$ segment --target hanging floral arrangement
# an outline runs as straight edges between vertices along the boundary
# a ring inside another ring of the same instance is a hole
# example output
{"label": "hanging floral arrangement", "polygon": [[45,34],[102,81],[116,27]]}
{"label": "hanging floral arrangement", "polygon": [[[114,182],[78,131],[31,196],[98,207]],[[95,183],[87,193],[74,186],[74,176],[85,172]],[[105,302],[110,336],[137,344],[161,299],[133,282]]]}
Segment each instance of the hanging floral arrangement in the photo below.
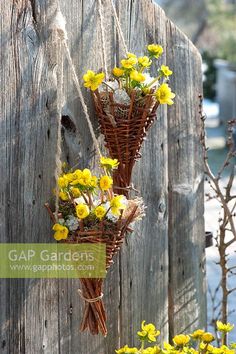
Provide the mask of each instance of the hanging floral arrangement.
{"label": "hanging floral arrangement", "polygon": [[[127,231],[131,232],[130,224],[143,216],[144,212],[142,201],[140,198],[129,200],[123,195],[116,195],[113,191],[113,183],[112,172],[118,168],[119,164],[118,160],[109,158],[101,157],[100,164],[103,172],[100,176],[93,175],[89,169],[69,171],[65,172],[58,178],[59,206],[59,210],[58,215],[53,214],[48,207],[52,218],[55,222],[53,226],[54,233],[54,237],[58,242],[69,243],[102,243],[106,245],[106,269],[108,269],[113,262],[113,257],[119,250],[122,244]],[[97,278],[84,278],[80,280],[82,287],[80,293],[85,302],[84,316],[81,325],[81,332],[87,329],[93,334],[98,334],[100,331],[105,337],[107,333],[106,322],[106,314],[102,298],[103,279]]]}
{"label": "hanging floral arrangement", "polygon": [[114,67],[111,74],[112,80],[105,80],[105,73],[96,73],[89,69],[83,77],[85,87],[91,90],[101,130],[105,138],[105,142],[111,157],[120,161],[119,166],[114,176],[115,181],[117,186],[125,188],[116,191],[127,195],[126,187],[130,185],[132,170],[136,160],[141,157],[140,148],[148,130],[156,118],[156,110],[160,104],[172,105],[175,94],[172,92],[168,82],[169,77],[172,73],[168,66],[162,65],[158,68],[156,77],[152,77],[149,72],[153,64],[160,58],[163,53],[163,48],[157,44],[151,44],[147,46],[147,52],[145,56],[139,57],[132,53],[127,53],[127,57],[121,60],[119,67]]}

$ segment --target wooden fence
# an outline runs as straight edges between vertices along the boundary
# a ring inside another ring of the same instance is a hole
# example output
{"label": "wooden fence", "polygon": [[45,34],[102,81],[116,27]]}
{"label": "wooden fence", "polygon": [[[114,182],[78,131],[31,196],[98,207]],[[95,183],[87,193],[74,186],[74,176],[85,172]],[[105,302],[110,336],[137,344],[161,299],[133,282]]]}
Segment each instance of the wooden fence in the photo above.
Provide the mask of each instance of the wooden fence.
{"label": "wooden fence", "polygon": [[[130,236],[106,279],[105,300],[108,311],[108,337],[104,338],[79,333],[79,323],[83,306],[77,292],[78,280],[13,279],[0,281],[0,353],[5,354],[39,354],[111,354],[121,345],[135,343],[135,333],[143,319],[153,322],[161,329],[162,337],[204,326],[206,313],[205,300],[203,175],[202,158],[199,142],[199,95],[202,91],[201,78],[201,59],[197,50],[181,31],[166,16],[162,9],[148,0],[116,0],[115,3],[125,37],[130,51],[141,54],[148,43],[160,43],[164,48],[165,54],[162,60],[175,71],[170,83],[176,95],[175,105],[170,108],[162,107],[158,110],[158,117],[142,149],[142,158],[135,167],[133,182],[140,190],[147,206],[146,217],[137,227],[135,233]],[[52,238],[51,224],[43,205],[51,196],[54,184],[57,120],[57,86],[55,72],[56,63],[55,44],[52,34],[51,25],[58,5],[56,0],[1,0],[1,137],[0,160],[1,200],[0,242],[50,242]],[[101,51],[101,37],[96,0],[60,0],[60,7],[67,21],[68,41],[77,72],[80,78],[87,69],[99,70],[102,66]],[[85,118],[65,60],[64,86],[65,98],[62,121],[63,149],[64,160],[73,165],[79,161],[81,167],[95,166],[94,148]],[[103,0],[106,38],[106,49],[109,67],[113,66],[123,54],[116,30],[110,1]],[[98,126],[91,108],[91,116],[96,130]],[[90,103],[90,95],[84,90],[86,101]]]}

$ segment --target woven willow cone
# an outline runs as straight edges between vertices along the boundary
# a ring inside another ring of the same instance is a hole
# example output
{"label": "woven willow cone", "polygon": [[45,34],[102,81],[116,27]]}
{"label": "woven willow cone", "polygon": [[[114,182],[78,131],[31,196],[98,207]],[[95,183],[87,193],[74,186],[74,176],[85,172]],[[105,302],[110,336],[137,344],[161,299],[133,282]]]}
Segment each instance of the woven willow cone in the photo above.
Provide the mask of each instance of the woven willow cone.
{"label": "woven willow cone", "polygon": [[107,149],[111,158],[116,159],[120,162],[118,169],[114,172],[114,186],[118,187],[114,193],[128,195],[127,189],[130,185],[133,167],[137,159],[141,157],[140,150],[149,128],[150,128],[156,117],[156,111],[159,104],[151,94],[138,99],[135,90],[133,90],[130,96],[131,101],[129,105],[122,104],[114,102],[113,92],[100,92],[97,90],[92,94],[101,131],[104,136]]}
{"label": "woven willow cone", "polygon": [[[66,240],[59,241],[62,243],[77,244],[81,243],[92,244],[106,244],[106,271],[112,265],[114,256],[118,253],[126,235],[127,231],[132,231],[129,227],[130,223],[134,221],[137,218],[143,215],[143,206],[140,199],[133,200],[128,200],[128,206],[117,222],[113,223],[105,221],[101,221],[96,228],[86,230],[83,226],[83,222],[81,219],[80,228],[74,232],[70,234]],[[81,297],[85,303],[83,318],[79,329],[82,331],[88,330],[91,334],[95,335],[100,333],[105,337],[107,334],[106,320],[107,320],[106,312],[103,301],[103,292],[102,294],[104,279],[99,278],[80,278],[81,288],[79,291]]]}

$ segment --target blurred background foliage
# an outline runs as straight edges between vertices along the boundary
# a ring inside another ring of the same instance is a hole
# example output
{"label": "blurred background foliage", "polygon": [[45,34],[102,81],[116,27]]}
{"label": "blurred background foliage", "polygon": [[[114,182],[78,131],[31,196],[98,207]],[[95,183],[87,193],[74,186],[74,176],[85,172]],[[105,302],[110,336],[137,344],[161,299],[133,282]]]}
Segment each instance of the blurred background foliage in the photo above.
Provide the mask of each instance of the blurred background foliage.
{"label": "blurred background foliage", "polygon": [[215,99],[215,93],[216,71],[214,64],[215,58],[224,59],[233,64],[236,64],[236,0],[155,0],[165,11],[168,17],[172,19],[174,23],[178,25],[183,32],[189,37],[200,51],[202,55],[206,70],[204,74],[205,78],[204,83],[204,93],[206,98]]}
{"label": "blurred background foliage", "polygon": [[211,51],[211,54],[219,58],[227,59],[228,61],[236,63],[236,0],[156,0],[157,3],[162,6],[166,13],[191,39],[196,46],[202,51],[206,50]]}

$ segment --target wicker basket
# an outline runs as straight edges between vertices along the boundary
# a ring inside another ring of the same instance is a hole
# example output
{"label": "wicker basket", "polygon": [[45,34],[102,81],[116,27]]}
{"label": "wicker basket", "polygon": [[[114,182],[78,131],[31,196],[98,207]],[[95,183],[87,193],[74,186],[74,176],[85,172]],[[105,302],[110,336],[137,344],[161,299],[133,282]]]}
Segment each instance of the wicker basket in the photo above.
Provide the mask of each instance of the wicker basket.
{"label": "wicker basket", "polygon": [[[136,203],[133,207],[128,216],[124,218],[121,217],[117,222],[112,224],[102,220],[96,229],[83,230],[83,225],[80,224],[80,229],[69,235],[69,237],[65,240],[59,241],[62,243],[70,243],[74,244],[83,243],[88,243],[92,244],[97,243],[106,243],[106,270],[113,264],[113,257],[120,249],[127,231],[132,231],[129,227],[129,225],[134,219],[139,206]],[[105,308],[102,298],[103,296],[102,292],[104,279],[96,278],[82,278],[80,280],[82,287],[79,291],[80,295],[85,302],[85,305],[83,317],[80,328],[81,331],[88,329],[94,336],[100,332],[103,336],[107,335],[106,319],[107,319]]]}
{"label": "wicker basket", "polygon": [[119,160],[120,164],[114,175],[114,185],[120,188],[114,191],[119,194],[128,194],[126,189],[121,189],[127,187],[130,185],[132,170],[136,160],[141,157],[140,150],[144,139],[148,130],[156,118],[156,111],[159,104],[152,95],[147,95],[139,100],[136,96],[136,91],[131,92],[131,103],[128,105],[121,104],[114,102],[113,92],[105,92],[99,93],[98,90],[92,93],[96,111],[98,118],[101,131],[105,138],[105,143],[111,157]]}

